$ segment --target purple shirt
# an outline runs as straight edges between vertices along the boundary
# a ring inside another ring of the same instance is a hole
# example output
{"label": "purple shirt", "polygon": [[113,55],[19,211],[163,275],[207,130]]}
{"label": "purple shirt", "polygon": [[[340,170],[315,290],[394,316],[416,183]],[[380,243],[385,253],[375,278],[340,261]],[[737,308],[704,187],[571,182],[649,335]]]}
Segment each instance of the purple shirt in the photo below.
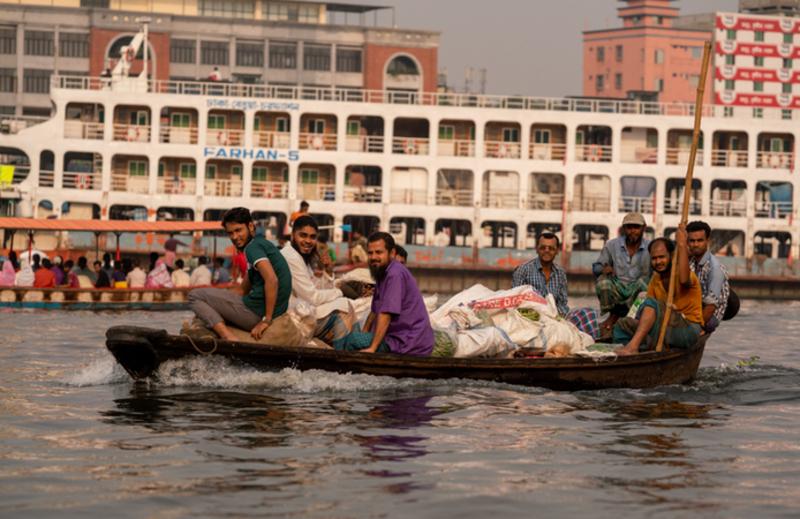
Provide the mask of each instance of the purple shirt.
{"label": "purple shirt", "polygon": [[50,270],[54,273],[55,277],[55,281],[56,285],[62,285],[64,280],[64,273],[61,268],[56,265],[54,265]]}
{"label": "purple shirt", "polygon": [[384,339],[392,353],[420,355],[429,356],[432,352],[434,344],[434,336],[428,313],[423,301],[421,293],[413,277],[404,265],[393,259],[388,266],[384,280],[376,285],[371,310],[375,315],[375,324],[379,313],[391,313],[391,320]]}

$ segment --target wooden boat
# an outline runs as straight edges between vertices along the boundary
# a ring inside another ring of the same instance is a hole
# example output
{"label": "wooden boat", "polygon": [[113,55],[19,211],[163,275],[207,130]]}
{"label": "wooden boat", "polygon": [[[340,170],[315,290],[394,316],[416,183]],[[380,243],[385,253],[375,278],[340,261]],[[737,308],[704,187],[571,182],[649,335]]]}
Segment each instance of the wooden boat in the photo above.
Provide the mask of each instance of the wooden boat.
{"label": "wooden boat", "polygon": [[316,369],[340,373],[354,373],[401,378],[442,379],[456,378],[498,382],[570,391],[615,388],[647,388],[665,385],[690,383],[696,375],[708,335],[704,336],[689,349],[646,353],[598,362],[590,358],[492,359],[474,359],[423,357],[394,354],[374,354],[302,347],[288,347],[238,342],[170,335],[164,330],[125,326],[114,326],[107,331],[107,347],[117,360],[136,381],[152,375],[163,361],[211,353],[272,370],[291,368],[303,370]]}

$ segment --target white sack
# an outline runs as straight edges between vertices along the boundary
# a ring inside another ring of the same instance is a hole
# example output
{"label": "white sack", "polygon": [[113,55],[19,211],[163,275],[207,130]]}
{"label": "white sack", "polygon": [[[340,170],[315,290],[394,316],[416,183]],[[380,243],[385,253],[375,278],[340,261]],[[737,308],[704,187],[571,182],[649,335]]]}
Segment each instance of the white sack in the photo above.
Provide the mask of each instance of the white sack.
{"label": "white sack", "polygon": [[469,358],[482,357],[486,358],[495,357],[505,357],[516,348],[503,331],[495,327],[488,327],[484,328],[479,328],[457,333],[458,342],[455,357],[460,358]]}
{"label": "white sack", "polygon": [[461,306],[466,307],[474,301],[490,296],[495,293],[482,285],[478,284],[454,296],[430,315],[432,325],[445,328],[449,327],[452,322],[448,315],[452,309]]}
{"label": "white sack", "polygon": [[494,325],[502,330],[506,333],[510,340],[520,347],[528,346],[534,340],[539,337],[544,325],[540,322],[533,321],[521,315],[516,308],[512,308],[498,311],[492,314],[491,319]]}

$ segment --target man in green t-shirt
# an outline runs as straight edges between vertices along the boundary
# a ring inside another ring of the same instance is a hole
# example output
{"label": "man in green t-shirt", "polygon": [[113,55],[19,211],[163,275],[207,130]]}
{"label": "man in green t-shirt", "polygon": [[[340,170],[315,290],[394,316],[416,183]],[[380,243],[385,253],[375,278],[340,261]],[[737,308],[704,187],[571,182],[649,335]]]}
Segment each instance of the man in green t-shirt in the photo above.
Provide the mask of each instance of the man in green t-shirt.
{"label": "man in green t-shirt", "polygon": [[255,232],[255,227],[249,209],[238,207],[225,212],[222,223],[237,250],[243,250],[247,261],[247,271],[240,286],[229,291],[216,288],[207,288],[195,289],[189,294],[188,301],[189,306],[206,325],[213,330],[223,339],[233,341],[237,340],[228,328],[227,323],[245,330],[250,330],[253,338],[258,341],[274,320],[285,313],[287,309],[292,290],[292,281],[290,269],[280,252],[274,245]]}

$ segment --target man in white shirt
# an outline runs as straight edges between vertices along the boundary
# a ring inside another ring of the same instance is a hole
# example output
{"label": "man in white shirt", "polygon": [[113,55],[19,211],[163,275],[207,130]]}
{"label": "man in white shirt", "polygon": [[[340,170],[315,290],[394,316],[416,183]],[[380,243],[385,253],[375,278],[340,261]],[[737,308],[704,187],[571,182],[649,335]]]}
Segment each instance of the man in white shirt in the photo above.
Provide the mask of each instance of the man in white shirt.
{"label": "man in white shirt", "polygon": [[212,274],[210,270],[206,265],[208,259],[204,256],[201,256],[198,260],[199,266],[193,270],[190,279],[190,286],[203,286],[212,284]]}
{"label": "man in white shirt", "polygon": [[[356,316],[352,306],[341,290],[335,286],[332,270],[332,260],[329,254],[319,256],[317,248],[318,225],[312,216],[304,215],[295,219],[290,241],[281,251],[289,266],[292,277],[292,296],[309,304],[316,309],[317,326],[315,332],[315,337],[329,344],[345,336],[351,332],[356,322]],[[318,277],[310,264],[315,257],[320,259],[325,270]]]}
{"label": "man in white shirt", "polygon": [[171,275],[172,282],[175,287],[186,287],[191,285],[191,279],[189,275],[184,269],[184,261],[179,259],[174,262],[175,268]]}
{"label": "man in white shirt", "polygon": [[127,284],[128,288],[141,288],[145,287],[147,276],[144,271],[140,267],[141,263],[139,259],[134,259],[132,264],[134,268],[127,274],[126,279]]}

